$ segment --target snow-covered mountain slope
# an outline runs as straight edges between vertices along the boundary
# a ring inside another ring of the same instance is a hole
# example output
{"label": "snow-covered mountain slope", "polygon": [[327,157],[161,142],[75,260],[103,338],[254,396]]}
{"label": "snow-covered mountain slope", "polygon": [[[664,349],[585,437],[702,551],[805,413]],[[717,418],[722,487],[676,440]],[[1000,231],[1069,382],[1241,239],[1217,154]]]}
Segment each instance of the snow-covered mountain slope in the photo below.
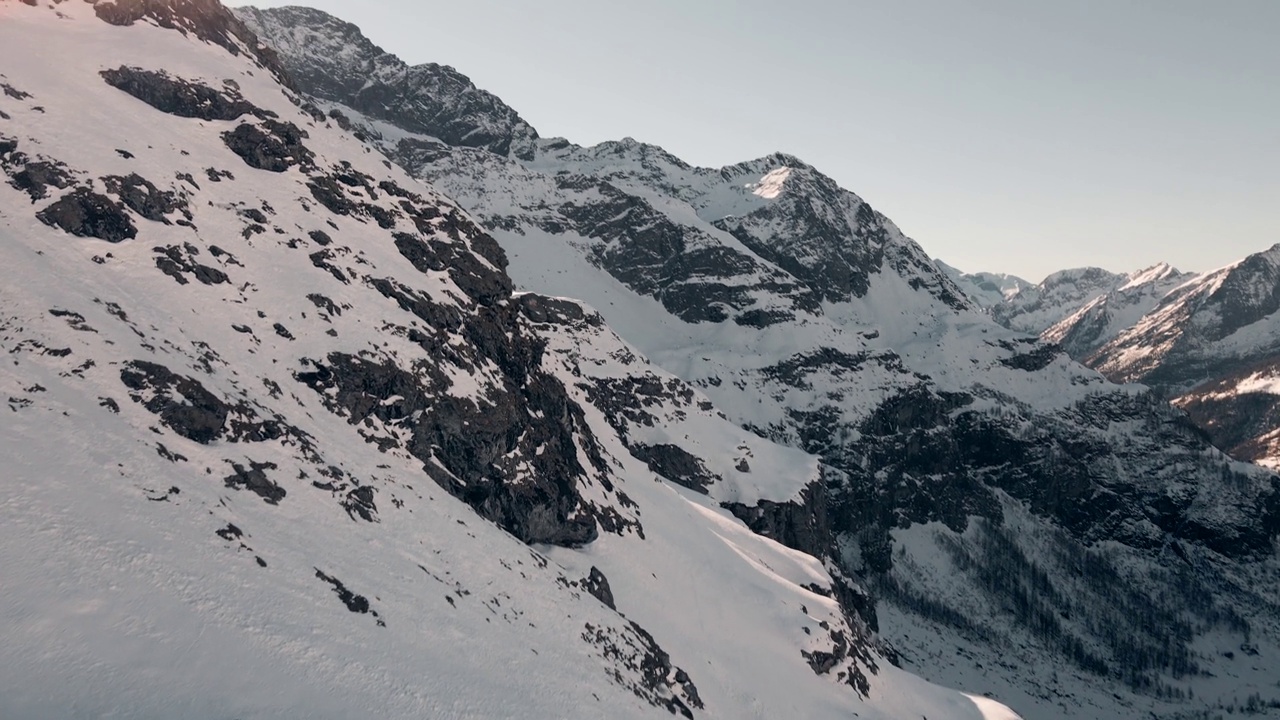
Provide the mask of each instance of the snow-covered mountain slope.
{"label": "snow-covered mountain slope", "polygon": [[1114,377],[1172,387],[1188,388],[1210,377],[1213,370],[1226,362],[1244,365],[1276,353],[1280,343],[1280,244],[1231,265],[1203,275],[1179,286],[1167,294],[1158,305],[1113,340],[1098,350],[1089,360],[1094,366]]}
{"label": "snow-covered mountain slope", "polygon": [[1280,244],[1231,265],[1182,283],[1164,295],[1158,304],[1084,359],[1087,363],[1118,381],[1141,382],[1159,388],[1190,414],[1219,447],[1230,450],[1235,457],[1272,466],[1280,464],[1280,451],[1275,440],[1280,427],[1273,408],[1275,395],[1267,381],[1280,355]]}
{"label": "snow-covered mountain slope", "polygon": [[1216,445],[1235,457],[1273,468],[1280,468],[1280,359],[1274,356],[1241,369],[1235,369],[1220,377],[1215,377],[1174,398],[1173,403],[1187,412],[1188,416],[1207,432]]}
{"label": "snow-covered mountain slope", "polygon": [[1040,336],[1043,340],[1057,344],[1073,358],[1084,360],[1100,347],[1131,327],[1160,303],[1171,290],[1196,278],[1195,274],[1180,272],[1164,262],[1153,267],[1125,275],[1111,290],[1085,303],[1076,310],[1043,331]]}
{"label": "snow-covered mountain slope", "polygon": [[[1041,339],[1059,346],[1072,357],[1100,371],[1115,382],[1141,382],[1157,388],[1187,413],[1215,444],[1236,458],[1272,467],[1280,466],[1280,422],[1275,395],[1266,381],[1280,354],[1280,325],[1276,325],[1276,248],[1203,276],[1180,272],[1165,264],[1111,279],[1112,288],[1101,293],[1099,286],[1085,283],[1096,296],[1071,310],[1070,303],[1082,296],[1078,281],[1064,294],[1055,278],[1079,275],[1074,270],[1052,276],[1044,285],[1017,292],[991,308],[995,319],[1031,333],[1055,315],[1066,315],[1039,333]],[[1048,303],[1043,299],[1056,293],[1069,302]],[[986,296],[965,286],[977,303]]]}
{"label": "snow-covered mountain slope", "polygon": [[1088,267],[1064,270],[1051,274],[1038,284],[1023,289],[992,308],[991,313],[996,322],[1008,328],[1024,333],[1037,335],[1069,315],[1085,304],[1124,284],[1127,279],[1125,275],[1110,272],[1100,268]]}
{"label": "snow-covered mountain slope", "polygon": [[756,436],[723,417],[705,394],[650,364],[589,309],[574,301],[512,291],[504,251],[455,204],[340,129],[283,84],[272,54],[215,1],[5,2],[0,5],[0,378],[4,502],[0,502],[0,716],[161,718],[844,717],[1013,718],[1001,705],[939,687],[899,669],[857,612],[861,592],[839,569],[753,532],[724,507],[791,506],[824,489],[817,458]]}
{"label": "snow-covered mountain slope", "polygon": [[936,265],[962,288],[970,299],[980,307],[989,309],[1001,304],[1015,296],[1020,292],[1033,286],[1033,284],[1019,277],[1009,274],[985,272],[966,273],[937,259]]}
{"label": "snow-covered mountain slope", "polygon": [[[820,479],[795,500],[725,503],[754,529],[819,557],[871,587],[878,605],[852,596],[847,602],[894,644],[905,666],[935,680],[991,694],[1034,718],[1171,717],[1222,712],[1256,693],[1263,704],[1278,698],[1268,659],[1280,650],[1275,538],[1280,528],[1280,480],[1258,468],[1233,462],[1212,448],[1182,414],[1140,386],[1116,386],[1047,345],[996,324],[893,223],[797,157],[779,154],[723,168],[694,168],[661,149],[628,139],[585,148],[561,139],[538,139],[524,156],[444,141],[358,109],[358,99],[327,93],[315,87],[326,114],[421,178],[435,183],[487,224],[508,255],[514,283],[528,291],[585,299],[627,341],[665,370],[700,390],[733,421],[759,435],[821,456]],[[263,34],[295,77],[306,77],[311,51],[298,40],[337,24],[295,11],[244,11],[242,17]],[[1085,274],[1059,286],[1064,297],[1087,284]],[[348,37],[325,39],[322,44],[358,43]],[[425,108],[445,101],[424,96]]]}

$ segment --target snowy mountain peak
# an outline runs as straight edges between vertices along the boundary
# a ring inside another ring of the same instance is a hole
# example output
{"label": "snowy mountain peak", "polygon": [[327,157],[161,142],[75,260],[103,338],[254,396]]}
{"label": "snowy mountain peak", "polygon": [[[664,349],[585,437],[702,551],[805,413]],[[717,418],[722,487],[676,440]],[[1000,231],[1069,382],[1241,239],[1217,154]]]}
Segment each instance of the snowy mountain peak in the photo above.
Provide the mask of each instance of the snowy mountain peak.
{"label": "snowy mountain peak", "polygon": [[1162,262],[1145,269],[1128,274],[1124,283],[1116,289],[1120,291],[1131,290],[1142,286],[1161,282],[1173,277],[1180,277],[1186,279],[1187,275],[1179,271],[1170,264]]}

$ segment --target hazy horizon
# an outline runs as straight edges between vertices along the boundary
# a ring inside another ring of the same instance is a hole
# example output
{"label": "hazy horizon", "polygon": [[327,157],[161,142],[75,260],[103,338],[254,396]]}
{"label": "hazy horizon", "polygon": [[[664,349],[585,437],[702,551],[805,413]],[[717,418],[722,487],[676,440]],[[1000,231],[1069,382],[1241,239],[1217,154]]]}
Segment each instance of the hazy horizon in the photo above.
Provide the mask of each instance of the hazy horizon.
{"label": "hazy horizon", "polygon": [[872,204],[936,257],[962,270],[1010,273],[1034,282],[1059,269],[1090,265],[1126,272],[1166,261],[1184,270],[1207,271],[1280,243],[1280,135],[1274,130],[1280,99],[1273,86],[1280,73],[1280,3],[1244,0],[1212,6],[1186,0],[1025,5],[1005,0],[872,3],[801,0],[784,8],[755,0],[652,0],[643,7],[586,0],[549,0],[536,4],[491,0],[450,3],[391,0],[267,1],[231,5],[309,4],[357,24],[372,41],[408,62],[449,64],[512,106],[544,136],[563,136],[584,146],[627,136],[663,147],[692,164],[718,167],[780,151],[799,156]]}

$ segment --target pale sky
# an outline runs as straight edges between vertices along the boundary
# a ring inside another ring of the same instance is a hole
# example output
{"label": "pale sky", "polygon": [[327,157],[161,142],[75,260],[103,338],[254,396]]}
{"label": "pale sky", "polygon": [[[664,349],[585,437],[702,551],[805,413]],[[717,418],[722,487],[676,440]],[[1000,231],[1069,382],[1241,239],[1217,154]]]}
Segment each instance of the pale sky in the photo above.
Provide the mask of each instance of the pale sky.
{"label": "pale sky", "polygon": [[1090,264],[1124,272],[1167,260],[1183,270],[1209,270],[1280,242],[1280,0],[746,0],[311,0],[310,4],[359,25],[375,43],[411,63],[436,62],[453,66],[518,110],[544,136],[562,136],[583,145],[629,136],[664,147],[693,164],[720,167],[780,150],[800,156],[888,215],[931,254],[967,271],[1010,272],[1034,281],[1057,269]]}

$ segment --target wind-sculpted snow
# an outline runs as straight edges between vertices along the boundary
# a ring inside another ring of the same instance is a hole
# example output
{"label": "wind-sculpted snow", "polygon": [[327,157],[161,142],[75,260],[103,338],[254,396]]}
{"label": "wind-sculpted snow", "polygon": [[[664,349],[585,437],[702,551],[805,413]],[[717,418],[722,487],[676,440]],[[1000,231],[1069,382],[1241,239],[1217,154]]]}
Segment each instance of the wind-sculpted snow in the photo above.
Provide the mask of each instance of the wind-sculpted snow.
{"label": "wind-sculpted snow", "polygon": [[[582,298],[603,320],[568,320],[578,333],[605,324],[672,377],[594,375],[579,359],[580,390],[625,441],[629,458],[723,504],[753,529],[822,558],[838,578],[834,594],[869,627],[877,625],[914,671],[1007,700],[1036,717],[1129,717],[1223,712],[1257,692],[1256,707],[1275,699],[1264,658],[1277,647],[1275,538],[1280,526],[1280,484],[1267,472],[1228,460],[1181,414],[1144,388],[1115,386],[1052,346],[994,323],[924,251],[866,203],[796,157],[779,154],[724,168],[695,168],[657,147],[627,139],[584,148],[561,139],[539,139],[521,156],[435,137],[320,92],[326,113],[416,175],[444,189],[485,223],[511,259],[509,268],[517,288],[553,296]],[[696,440],[710,431],[669,432],[673,407],[693,418],[684,388],[704,395],[729,420],[757,436],[818,455],[816,471],[784,493],[752,499],[719,494],[756,474],[757,461],[742,452],[718,456]],[[1109,273],[1063,273],[1023,317],[1042,329],[1116,283]],[[297,39],[331,26],[269,9],[259,26],[289,61],[305,66],[310,53]],[[841,646],[832,635],[829,646],[806,656],[820,672]],[[362,47],[348,32],[323,41]],[[1142,618],[1140,631],[1125,633],[1132,617]]]}
{"label": "wind-sculpted snow", "polygon": [[672,717],[984,717],[988,706],[904,672],[858,614],[862,588],[832,565],[753,532],[734,515],[811,496],[825,472],[815,456],[759,438],[726,417],[700,389],[653,365],[579,302],[512,291],[507,252],[456,203],[404,173],[278,79],[272,55],[215,2],[23,3],[0,1],[0,308],[1,486],[0,717]]}

